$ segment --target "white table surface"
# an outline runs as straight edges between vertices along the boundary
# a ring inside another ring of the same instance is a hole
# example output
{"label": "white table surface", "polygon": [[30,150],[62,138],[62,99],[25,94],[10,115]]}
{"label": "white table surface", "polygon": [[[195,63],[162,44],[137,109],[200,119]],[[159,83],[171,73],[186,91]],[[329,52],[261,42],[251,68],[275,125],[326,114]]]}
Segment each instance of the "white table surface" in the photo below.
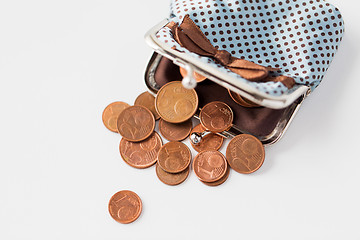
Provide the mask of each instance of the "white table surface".
{"label": "white table surface", "polygon": [[[322,84],[306,101],[283,139],[275,145],[266,148],[266,160],[261,169],[252,175],[242,175],[232,171],[227,182],[216,188],[206,187],[192,172],[184,184],[174,187],[166,186],[157,179],[154,168],[142,170],[131,168],[123,162],[118,151],[120,136],[109,131],[102,125],[101,114],[108,103],[120,100],[132,104],[136,97],[145,90],[144,71],[152,52],[143,39],[145,32],[168,15],[168,0],[114,1],[74,0],[52,1],[4,1],[0,1],[0,146],[0,239],[196,239],[360,239],[360,188],[359,125],[360,57],[359,0],[330,0],[342,10],[346,25],[346,33],[341,46]],[[109,216],[107,205],[112,194],[123,189],[131,189],[143,199],[143,212],[136,222],[126,225],[119,224]]]}

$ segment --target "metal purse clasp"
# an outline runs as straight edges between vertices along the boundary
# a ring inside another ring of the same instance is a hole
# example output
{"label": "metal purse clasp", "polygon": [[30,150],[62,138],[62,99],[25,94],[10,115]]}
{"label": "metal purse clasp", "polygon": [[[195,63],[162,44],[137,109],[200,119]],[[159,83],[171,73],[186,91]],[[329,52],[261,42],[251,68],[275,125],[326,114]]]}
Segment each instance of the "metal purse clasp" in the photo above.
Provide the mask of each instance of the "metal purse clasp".
{"label": "metal purse clasp", "polygon": [[193,89],[197,86],[197,82],[195,78],[194,77],[194,71],[193,67],[189,64],[183,63],[185,62],[180,61],[177,59],[175,59],[173,63],[185,69],[187,73],[187,74],[182,80],[182,85],[187,89]]}

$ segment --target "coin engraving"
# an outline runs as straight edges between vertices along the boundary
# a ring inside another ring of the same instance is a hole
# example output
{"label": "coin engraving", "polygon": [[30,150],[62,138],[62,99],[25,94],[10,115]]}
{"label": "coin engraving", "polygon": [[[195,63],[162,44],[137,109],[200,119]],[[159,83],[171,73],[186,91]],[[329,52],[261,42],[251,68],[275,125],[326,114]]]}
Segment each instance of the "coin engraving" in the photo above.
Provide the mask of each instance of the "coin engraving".
{"label": "coin engraving", "polygon": [[150,137],[140,142],[132,142],[122,139],[120,142],[119,148],[122,159],[128,164],[133,167],[143,169],[151,166],[155,164],[157,160],[157,156],[160,149],[162,145],[162,140],[158,133],[155,132],[154,131]]}
{"label": "coin engraving", "polygon": [[116,193],[112,196],[109,202],[108,207],[109,212],[112,218],[117,221],[124,224],[133,222],[134,221],[139,217],[142,209],[142,204],[141,200],[137,194],[131,191],[127,190],[123,190]]}
{"label": "coin engraving", "polygon": [[130,107],[130,105],[124,102],[114,102],[110,104],[104,109],[102,117],[103,122],[106,128],[110,129],[109,130],[117,133],[118,132],[117,127],[117,120],[121,112],[126,108]]}
{"label": "coin engraving", "polygon": [[165,171],[160,167],[159,168],[159,164],[156,164],[156,173],[159,179],[164,183],[168,185],[177,185],[185,181],[189,174],[189,167],[187,167],[184,171],[177,173],[169,173]]}
{"label": "coin engraving", "polygon": [[226,152],[226,156],[228,161],[231,168],[238,172],[247,174],[252,173],[258,170],[262,165],[264,161],[265,155],[264,147],[260,141],[255,137],[251,135],[247,134],[241,134],[232,139],[228,145]]}
{"label": "coin engraving", "polygon": [[159,124],[159,130],[163,137],[170,141],[179,141],[183,140],[188,137],[192,129],[192,123],[191,119],[186,121],[182,123],[169,123],[162,119],[160,119]]}
{"label": "coin engraving", "polygon": [[214,182],[220,179],[225,175],[227,168],[227,163],[225,158],[220,152],[216,151],[203,151],[198,154],[194,159],[193,164],[193,168],[196,175],[201,181],[208,182]]}
{"label": "coin engraving", "polygon": [[222,184],[228,179],[230,172],[230,168],[231,167],[227,166],[227,169],[224,176],[218,180],[214,182],[208,182],[200,181],[203,183],[209,186],[218,186]]}
{"label": "coin engraving", "polygon": [[136,99],[134,103],[134,105],[139,105],[144,107],[151,111],[153,113],[155,120],[158,120],[160,117],[157,112],[155,108],[155,98],[151,93],[147,92],[143,92],[143,93],[139,95]]}
{"label": "coin engraving", "polygon": [[172,81],[163,86],[158,92],[157,96],[155,99],[155,107],[157,111],[161,118],[168,122],[173,123],[180,123],[185,121],[191,118],[195,113],[197,109],[198,105],[198,97],[194,89],[185,89],[180,81]]}
{"label": "coin engraving", "polygon": [[191,159],[191,153],[189,149],[184,143],[178,142],[169,142],[164,145],[163,145],[159,151],[158,156],[158,163],[161,168],[165,171],[171,173],[178,173],[184,170],[189,166]]}
{"label": "coin engraving", "polygon": [[129,141],[136,142],[141,141],[145,139],[150,136],[154,129],[155,125],[155,120],[153,114],[149,110],[144,107],[140,106],[132,106],[127,108],[120,114],[118,118],[117,125],[118,130],[122,137]]}
{"label": "coin engraving", "polygon": [[230,107],[224,103],[222,102],[218,102],[214,101],[216,102],[211,102],[206,105],[201,109],[200,114],[200,121],[203,126],[210,131],[216,133],[224,131],[230,128],[232,124],[233,118],[233,113]]}

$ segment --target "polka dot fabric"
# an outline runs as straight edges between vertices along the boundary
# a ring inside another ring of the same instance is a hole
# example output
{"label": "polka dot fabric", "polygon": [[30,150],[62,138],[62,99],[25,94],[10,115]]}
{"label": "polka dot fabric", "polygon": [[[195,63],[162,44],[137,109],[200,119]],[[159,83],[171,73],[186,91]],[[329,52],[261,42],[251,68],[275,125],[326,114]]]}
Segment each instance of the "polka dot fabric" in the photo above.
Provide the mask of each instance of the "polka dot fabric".
{"label": "polka dot fabric", "polygon": [[[342,17],[337,8],[322,0],[171,0],[171,21],[181,23],[184,16],[188,14],[214,46],[227,51],[236,57],[246,59],[265,66],[281,68],[272,75],[286,75],[294,78],[297,85],[308,85],[314,90],[322,80],[335,54],[342,39],[344,28]],[[258,83],[249,81],[232,72],[208,58],[199,56],[181,47],[173,38],[171,31],[165,27],[158,32],[157,37],[162,41],[179,50],[198,58],[212,66],[233,76],[264,93],[275,96],[279,96],[290,92],[294,89],[287,89],[283,84],[278,82]]]}

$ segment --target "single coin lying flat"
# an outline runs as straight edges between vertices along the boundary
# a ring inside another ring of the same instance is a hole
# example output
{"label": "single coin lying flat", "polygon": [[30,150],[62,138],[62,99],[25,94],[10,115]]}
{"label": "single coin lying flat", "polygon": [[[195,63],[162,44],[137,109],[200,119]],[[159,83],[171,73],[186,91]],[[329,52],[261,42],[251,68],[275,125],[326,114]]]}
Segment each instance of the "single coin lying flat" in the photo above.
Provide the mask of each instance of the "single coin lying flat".
{"label": "single coin lying flat", "polygon": [[108,207],[109,212],[112,218],[116,221],[120,223],[126,224],[130,223],[134,221],[140,216],[142,209],[142,202],[139,196],[135,193],[131,191],[127,190],[123,190],[116,193],[112,196],[109,202]]}

